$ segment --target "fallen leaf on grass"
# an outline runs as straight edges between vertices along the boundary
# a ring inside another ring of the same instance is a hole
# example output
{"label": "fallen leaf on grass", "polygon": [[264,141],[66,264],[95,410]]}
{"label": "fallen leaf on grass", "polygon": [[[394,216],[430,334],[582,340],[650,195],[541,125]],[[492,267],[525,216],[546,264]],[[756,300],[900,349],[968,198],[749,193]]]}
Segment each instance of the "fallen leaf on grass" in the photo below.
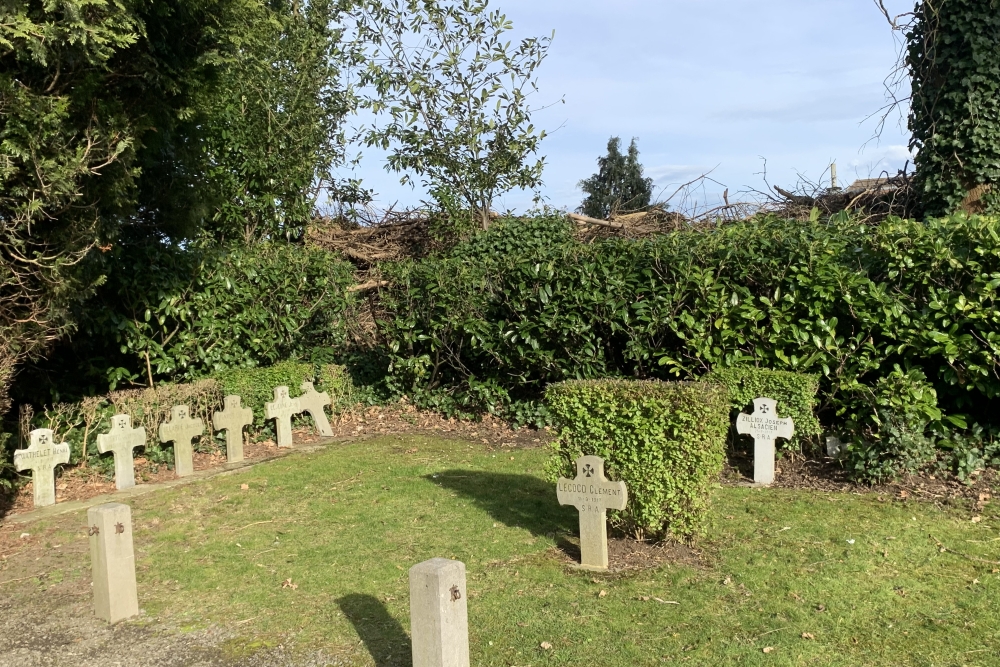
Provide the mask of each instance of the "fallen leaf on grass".
{"label": "fallen leaf on grass", "polygon": [[775,650],[774,647],[765,647],[762,649],[763,653],[767,654],[772,652]]}
{"label": "fallen leaf on grass", "polygon": [[598,597],[601,598],[603,598],[607,596],[607,592],[606,590],[602,590],[598,593]]}
{"label": "fallen leaf on grass", "polygon": [[800,636],[804,639],[811,640],[815,639],[814,635],[812,633],[804,632]]}
{"label": "fallen leaf on grass", "polygon": [[975,516],[971,518],[972,523],[977,523],[981,522],[982,518],[981,516]]}
{"label": "fallen leaf on grass", "polygon": [[640,596],[639,595],[638,600],[643,601],[649,601],[651,598],[648,596]]}
{"label": "fallen leaf on grass", "polygon": [[294,590],[298,588],[298,585],[293,583],[290,577],[283,582],[281,586],[283,589],[288,588]]}
{"label": "fallen leaf on grass", "polygon": [[247,490],[249,489],[249,485],[245,483],[244,483],[240,485],[240,489],[243,490]]}
{"label": "fallen leaf on grass", "polygon": [[542,641],[544,642],[541,642],[540,647],[544,650],[548,650],[552,649],[552,644],[546,641]]}

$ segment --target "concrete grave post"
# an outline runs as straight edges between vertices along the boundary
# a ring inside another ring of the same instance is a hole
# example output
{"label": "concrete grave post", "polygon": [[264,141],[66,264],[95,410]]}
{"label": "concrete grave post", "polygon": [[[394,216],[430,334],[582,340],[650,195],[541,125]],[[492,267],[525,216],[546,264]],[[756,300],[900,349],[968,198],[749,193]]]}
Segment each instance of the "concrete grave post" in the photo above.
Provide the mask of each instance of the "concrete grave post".
{"label": "concrete grave post", "polygon": [[173,442],[175,470],[178,477],[187,476],[193,474],[193,454],[192,439],[201,436],[204,431],[204,423],[199,419],[190,418],[187,406],[178,405],[172,407],[170,420],[161,424],[159,428],[159,438],[162,443]]}
{"label": "concrete grave post", "polygon": [[292,447],[291,417],[303,411],[298,398],[290,398],[288,386],[279,386],[274,389],[274,400],[265,404],[265,417],[276,421],[277,447]]}
{"label": "concrete grave post", "polygon": [[233,463],[244,460],[243,445],[243,428],[253,423],[253,413],[251,409],[242,407],[241,402],[241,397],[237,395],[229,395],[224,398],[224,411],[216,411],[213,415],[213,425],[216,431],[226,430],[227,458],[228,462]]}
{"label": "concrete grave post", "polygon": [[793,435],[795,427],[791,418],[778,418],[775,400],[763,397],[754,399],[754,412],[750,415],[742,413],[738,416],[736,424],[738,433],[750,435],[754,440],[754,483],[764,485],[768,485],[774,482],[775,472],[775,441],[778,436],[789,440]]}
{"label": "concrete grave post", "polygon": [[322,436],[332,436],[333,432],[323,407],[331,405],[331,400],[327,392],[320,393],[316,392],[312,382],[304,381],[300,387],[302,394],[298,399],[302,411],[308,413],[313,420],[318,432]]}
{"label": "concrete grave post", "polygon": [[441,558],[435,558],[413,566],[409,571],[410,593],[410,612],[413,667],[470,667],[466,579],[466,568],[463,562]]}
{"label": "concrete grave post", "polygon": [[138,606],[131,515],[130,507],[124,504],[110,503],[89,508],[87,515],[90,546],[95,613],[98,617],[112,623],[138,615]]}
{"label": "concrete grave post", "polygon": [[560,504],[575,506],[579,512],[581,556],[581,568],[598,571],[607,570],[608,565],[606,509],[624,510],[627,502],[627,490],[624,482],[612,482],[607,480],[604,473],[605,460],[596,456],[584,456],[576,460],[577,477],[573,480],[559,478],[557,486],[557,497]]}
{"label": "concrete grave post", "polygon": [[34,508],[52,505],[56,503],[54,469],[57,464],[68,464],[70,457],[70,449],[68,443],[53,444],[53,431],[49,429],[37,429],[30,432],[30,444],[27,449],[14,451],[14,465],[17,471],[32,470]]}
{"label": "concrete grave post", "polygon": [[120,490],[135,487],[133,448],[144,446],[146,439],[146,430],[142,427],[132,428],[130,415],[124,414],[117,414],[112,417],[112,428],[107,434],[98,434],[97,439],[98,451],[103,454],[110,451],[114,454],[116,488]]}

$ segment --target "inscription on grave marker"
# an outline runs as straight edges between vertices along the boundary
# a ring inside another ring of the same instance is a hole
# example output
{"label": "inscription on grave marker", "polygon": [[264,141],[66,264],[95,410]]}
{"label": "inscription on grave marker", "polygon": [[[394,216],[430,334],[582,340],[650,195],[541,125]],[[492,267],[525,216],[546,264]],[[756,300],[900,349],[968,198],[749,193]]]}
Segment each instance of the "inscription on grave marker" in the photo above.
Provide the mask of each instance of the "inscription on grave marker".
{"label": "inscription on grave marker", "polygon": [[34,503],[34,507],[41,507],[55,504],[55,481],[54,470],[56,465],[69,463],[70,456],[70,449],[68,443],[54,444],[53,439],[53,431],[49,429],[37,429],[30,432],[30,444],[27,449],[14,451],[14,464],[17,471],[32,470],[32,476]]}
{"label": "inscription on grave marker", "polygon": [[577,475],[575,479],[559,478],[557,485],[557,497],[560,504],[575,506],[579,512],[581,555],[581,568],[605,571],[608,567],[607,530],[606,509],[624,510],[627,502],[627,490],[624,482],[612,482],[607,480],[604,473],[604,460],[596,456],[584,456],[576,460]]}
{"label": "inscription on grave marker", "polygon": [[192,439],[201,436],[204,431],[204,423],[199,419],[192,419],[189,414],[187,406],[180,405],[171,407],[171,420],[160,425],[159,430],[159,438],[162,443],[173,442],[175,465],[175,471],[178,477],[187,476],[193,474],[193,454]]}
{"label": "inscription on grave marker", "polygon": [[133,449],[144,445],[146,440],[146,432],[143,427],[131,428],[131,416],[124,414],[117,414],[112,417],[112,427],[108,434],[98,434],[97,439],[97,446],[100,453],[112,452],[114,456],[116,488],[120,490],[135,487]]}
{"label": "inscription on grave marker", "polygon": [[738,416],[736,424],[738,433],[749,435],[754,439],[754,483],[766,485],[774,483],[775,469],[775,440],[779,437],[790,439],[794,432],[794,425],[791,418],[778,418],[775,399],[761,397],[753,400],[754,412],[749,415],[742,413]]}

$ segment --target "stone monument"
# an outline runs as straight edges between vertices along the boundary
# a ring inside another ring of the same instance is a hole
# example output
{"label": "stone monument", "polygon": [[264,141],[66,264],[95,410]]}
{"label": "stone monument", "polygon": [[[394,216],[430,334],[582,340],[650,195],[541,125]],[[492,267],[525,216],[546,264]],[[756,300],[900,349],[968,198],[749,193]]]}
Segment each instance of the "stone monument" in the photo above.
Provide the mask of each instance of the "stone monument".
{"label": "stone monument", "polygon": [[241,402],[241,397],[237,395],[229,395],[224,398],[224,411],[216,411],[213,415],[213,425],[216,431],[226,430],[227,460],[230,464],[244,460],[243,445],[243,428],[253,423],[253,413],[251,409],[242,407]]}
{"label": "stone monument", "polygon": [[581,556],[581,568],[590,570],[601,571],[607,570],[608,565],[606,509],[624,510],[627,502],[627,490],[624,482],[612,482],[607,480],[604,473],[604,460],[596,456],[584,456],[576,460],[577,477],[573,480],[559,478],[557,488],[557,497],[560,504],[575,506],[579,512]]}
{"label": "stone monument", "polygon": [[754,399],[754,412],[750,415],[742,413],[738,416],[736,424],[738,433],[750,435],[754,440],[754,483],[762,485],[768,485],[774,482],[775,470],[775,441],[778,436],[789,440],[795,431],[792,418],[778,418],[775,400],[763,397]]}
{"label": "stone monument", "polygon": [[292,447],[291,417],[303,411],[298,398],[289,398],[289,389],[286,385],[274,388],[274,400],[265,404],[265,417],[276,421],[277,447]]}
{"label": "stone monument", "polygon": [[320,393],[316,392],[312,382],[304,381],[300,387],[302,394],[298,399],[302,411],[308,413],[313,420],[318,432],[322,436],[332,436],[333,434],[330,424],[323,407],[331,405],[331,400],[329,396],[326,392]]}
{"label": "stone monument", "polygon": [[466,579],[466,568],[463,562],[441,558],[436,558],[414,565],[409,571],[412,662],[412,667],[470,667]]}
{"label": "stone monument", "polygon": [[91,507],[87,513],[95,610],[96,615],[112,624],[139,614],[137,592],[130,506],[124,504],[110,503]]}
{"label": "stone monument", "polygon": [[145,446],[146,432],[143,427],[132,428],[130,415],[124,414],[117,414],[112,417],[112,428],[107,434],[98,434],[97,439],[98,451],[103,454],[110,451],[114,454],[116,488],[120,490],[135,487],[133,448]]}
{"label": "stone monument", "polygon": [[69,463],[70,449],[67,443],[53,444],[53,431],[49,429],[37,429],[30,432],[30,444],[27,449],[15,451],[13,460],[16,470],[21,471],[30,469],[32,473],[34,507],[41,507],[55,504],[55,479],[54,470],[56,465]]}
{"label": "stone monument", "polygon": [[203,434],[204,430],[204,423],[199,419],[192,419],[189,415],[187,406],[178,405],[172,407],[170,420],[161,424],[159,428],[159,438],[162,443],[173,442],[175,470],[178,477],[187,476],[193,474],[193,454],[192,439]]}

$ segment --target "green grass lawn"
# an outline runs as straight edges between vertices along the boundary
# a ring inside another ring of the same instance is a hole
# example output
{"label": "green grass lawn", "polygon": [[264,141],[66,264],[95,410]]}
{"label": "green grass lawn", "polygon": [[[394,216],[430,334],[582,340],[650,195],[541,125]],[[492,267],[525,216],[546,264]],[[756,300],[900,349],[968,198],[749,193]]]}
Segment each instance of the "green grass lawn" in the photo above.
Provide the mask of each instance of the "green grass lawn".
{"label": "green grass lawn", "polygon": [[[720,487],[714,499],[711,532],[696,545],[706,553],[702,567],[674,564],[622,575],[596,575],[570,569],[556,545],[576,533],[576,511],[557,504],[554,486],[539,477],[547,450],[490,452],[480,445],[408,435],[333,447],[317,454],[291,456],[244,472],[137,499],[133,507],[139,563],[140,604],[151,614],[193,628],[216,622],[237,629],[242,638],[229,644],[234,653],[278,643],[306,648],[325,647],[359,664],[409,665],[407,568],[434,556],[458,558],[467,564],[473,665],[649,665],[673,661],[707,665],[1000,665],[1000,577],[995,566],[972,559],[1000,560],[999,520],[989,505],[980,523],[971,522],[969,513],[916,502],[880,501],[876,496]],[[935,540],[966,556],[942,552]]]}

